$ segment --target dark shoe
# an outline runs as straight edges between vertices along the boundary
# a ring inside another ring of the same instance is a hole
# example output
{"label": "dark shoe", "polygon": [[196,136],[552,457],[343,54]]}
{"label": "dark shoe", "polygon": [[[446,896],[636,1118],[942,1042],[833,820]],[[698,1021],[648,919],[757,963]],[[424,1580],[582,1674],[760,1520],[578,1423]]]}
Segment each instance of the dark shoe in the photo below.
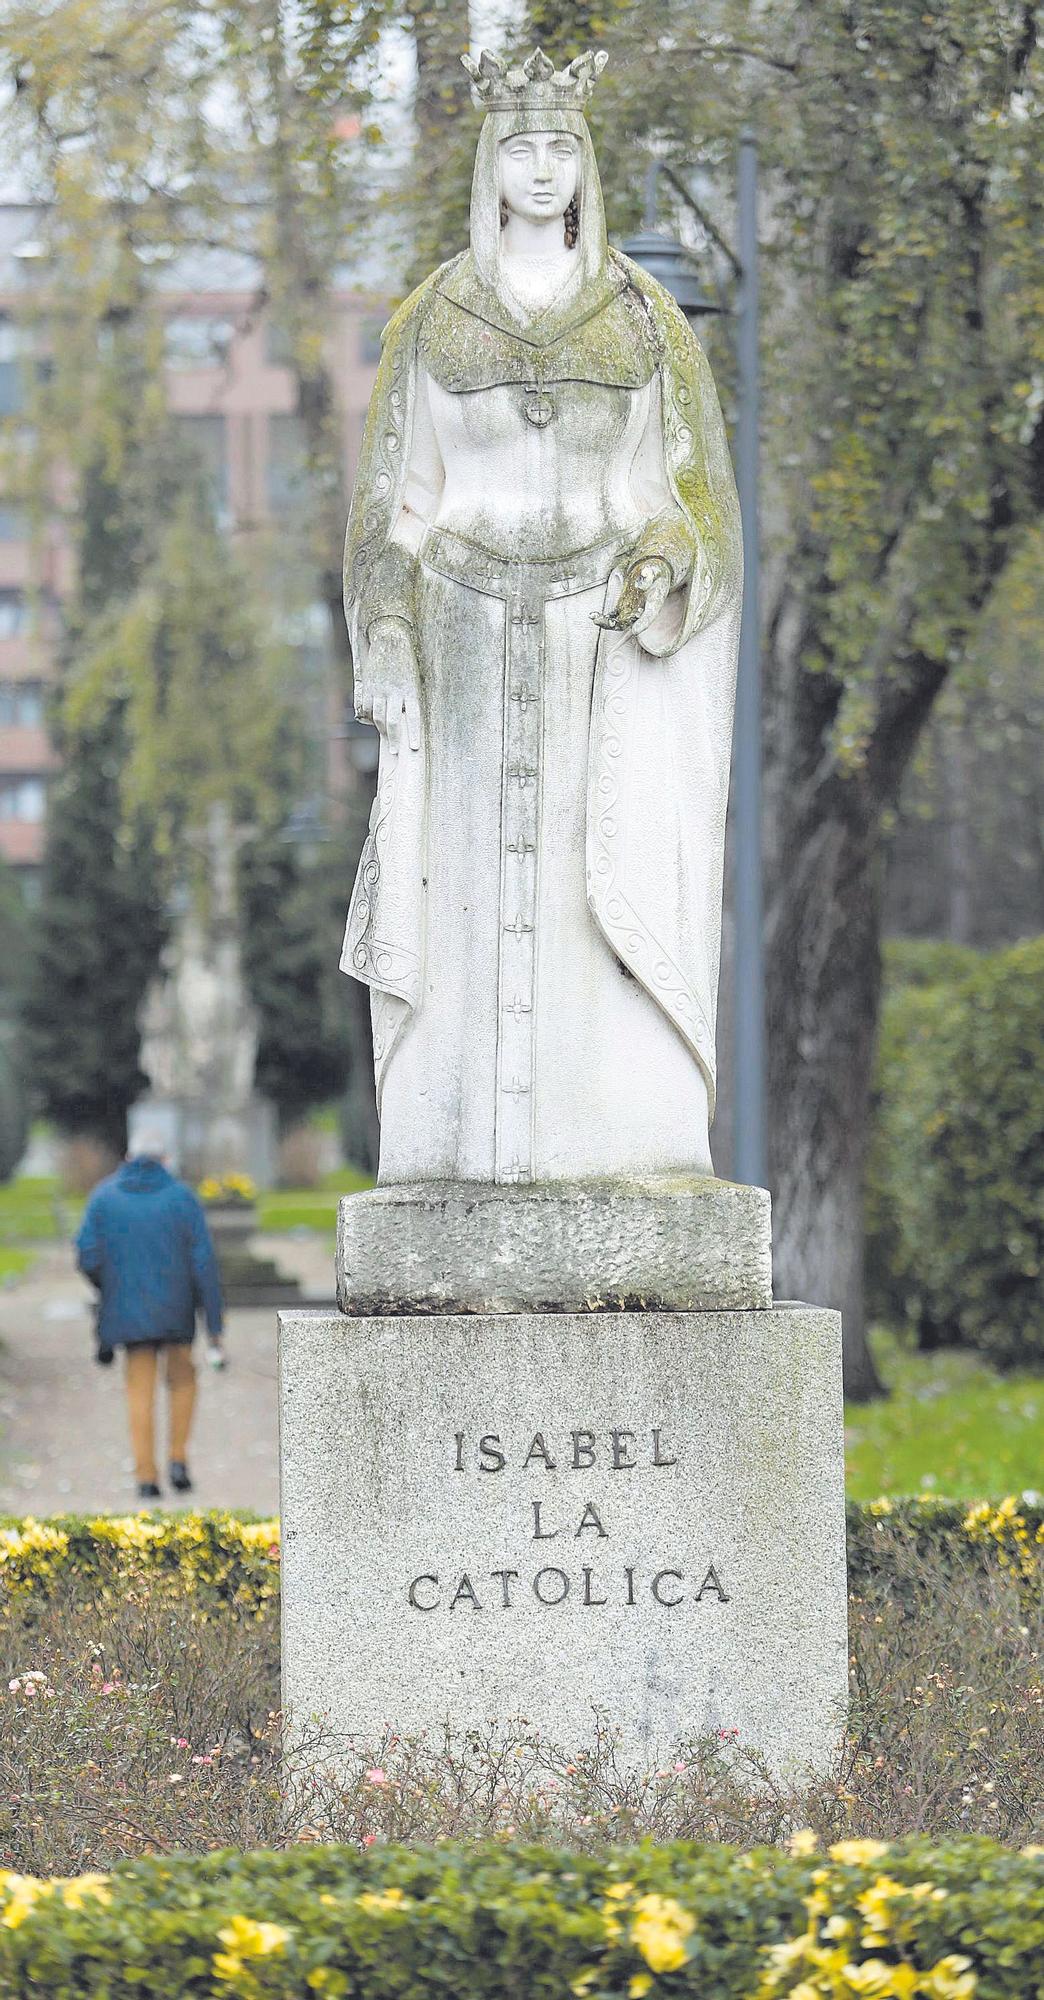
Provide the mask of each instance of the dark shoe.
{"label": "dark shoe", "polygon": [[186,1464],[181,1461],[171,1461],[169,1469],[170,1484],[176,1492],[188,1492],[192,1490],[193,1483]]}
{"label": "dark shoe", "polygon": [[153,1500],[161,1497],[161,1488],[156,1482],[144,1481],[138,1483],[138,1497],[142,1500]]}

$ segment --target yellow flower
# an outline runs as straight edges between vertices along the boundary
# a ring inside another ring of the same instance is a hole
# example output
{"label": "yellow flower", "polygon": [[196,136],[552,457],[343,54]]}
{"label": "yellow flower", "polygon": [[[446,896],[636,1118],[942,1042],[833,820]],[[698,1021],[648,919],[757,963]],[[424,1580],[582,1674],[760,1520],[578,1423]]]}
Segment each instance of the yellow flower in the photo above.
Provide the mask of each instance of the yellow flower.
{"label": "yellow flower", "polygon": [[806,1933],[797,1938],[780,1942],[768,1948],[768,1956],[774,1973],[783,1973],[789,1970],[806,1955],[810,1940],[809,1934]]}
{"label": "yellow flower", "polygon": [[892,1978],[895,1968],[881,1959],[871,1959],[859,1964],[846,1964],[843,1970],[844,1979],[851,1992],[875,2000],[877,1996],[887,1996],[893,1991]]}
{"label": "yellow flower", "polygon": [[806,1828],[796,1831],[787,1842],[787,1848],[791,1855],[798,1856],[807,1856],[816,1852],[818,1845],[817,1837],[811,1829]]}
{"label": "yellow flower", "polygon": [[239,1960],[266,1956],[283,1950],[291,1934],[276,1923],[257,1921],[245,1916],[234,1916],[229,1924],[218,1932],[219,1938]]}
{"label": "yellow flower", "polygon": [[647,1894],[637,1900],[630,1935],[650,1969],[656,1973],[676,1970],[686,1962],[685,1942],[695,1929],[695,1919],[674,1900],[657,1894]]}
{"label": "yellow flower", "polygon": [[829,1848],[831,1858],[845,1865],[861,1865],[873,1863],[889,1852],[888,1844],[875,1839],[853,1839],[836,1843]]}
{"label": "yellow flower", "polygon": [[603,1906],[603,1921],[606,1935],[609,1940],[616,1940],[622,1935],[621,1911],[619,1906],[634,1894],[634,1884],[628,1881],[611,1884],[606,1890]]}
{"label": "yellow flower", "polygon": [[35,1878],[5,1871],[1,1885],[7,1898],[0,1922],[9,1929],[19,1928],[33,1910],[37,1902],[53,1894],[52,1884]]}
{"label": "yellow flower", "polygon": [[641,2000],[641,1996],[648,1994],[652,1989],[654,1982],[652,1975],[648,1973],[635,1974],[631,1979],[628,1986],[628,1994],[632,2000]]}
{"label": "yellow flower", "polygon": [[909,1894],[906,1888],[894,1879],[887,1876],[881,1876],[857,1898],[857,1906],[865,1921],[864,1943],[879,1944],[882,1936],[890,1929],[893,1921],[892,1902]]}
{"label": "yellow flower", "polygon": [[922,1976],[915,1967],[904,1963],[891,1968],[891,1983],[887,1992],[897,2000],[912,2000],[921,1988]]}
{"label": "yellow flower", "polygon": [[57,1878],[53,1886],[62,1890],[62,1899],[66,1906],[73,1909],[81,1909],[88,1898],[104,1905],[110,1904],[112,1899],[108,1876],[100,1873],[87,1873],[75,1878]]}
{"label": "yellow flower", "polygon": [[592,1986],[599,1976],[599,1967],[589,1967],[576,1976],[570,1986],[570,1992],[577,1996],[579,2000],[584,2000],[584,1996],[588,1995]]}
{"label": "yellow flower", "polygon": [[382,1892],[367,1891],[360,1893],[356,1899],[358,1905],[369,1913],[380,1914],[403,1907],[407,1904],[404,1893],[399,1887],[392,1887]]}
{"label": "yellow flower", "polygon": [[926,1991],[933,2000],[970,2000],[976,1989],[976,1975],[968,1958],[959,1954],[949,1954],[935,1964],[927,1976]]}

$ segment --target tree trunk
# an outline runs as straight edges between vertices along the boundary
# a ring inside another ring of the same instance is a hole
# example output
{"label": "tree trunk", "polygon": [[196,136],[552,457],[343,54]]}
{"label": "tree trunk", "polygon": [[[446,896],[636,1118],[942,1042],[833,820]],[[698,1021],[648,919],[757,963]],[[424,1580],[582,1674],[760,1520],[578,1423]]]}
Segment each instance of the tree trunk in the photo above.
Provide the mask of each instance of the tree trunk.
{"label": "tree trunk", "polygon": [[[267,272],[269,294],[279,301],[291,342],[298,414],[304,435],[310,487],[310,524],[316,551],[316,584],[327,614],[337,707],[350,697],[353,670],[342,596],[341,555],[349,501],[345,475],[343,426],[333,374],[322,342],[330,339],[332,272],[299,223],[291,84],[285,65],[283,33],[270,40],[268,68],[274,127],[268,155],[273,232]],[[351,1021],[351,1063],[348,1088],[348,1123],[354,1136],[356,1165],[377,1172],[379,1131],[374,1087],[369,989],[348,978],[346,999]],[[365,838],[376,779],[345,757],[336,791],[327,769],[329,804],[343,827],[353,870]],[[351,887],[350,878],[345,885],[346,908]]]}
{"label": "tree trunk", "polygon": [[882,1393],[867,1342],[863,1285],[864,1245],[863,1186],[880,981],[880,861],[875,820],[843,810],[853,802],[840,798],[829,815],[807,828],[800,845],[788,845],[794,864],[780,881],[770,914],[767,974],[767,1012],[770,1119],[770,1177],[774,1199],[775,1279],[780,1294],[842,1311],[846,1393],[859,1401]]}
{"label": "tree trunk", "polygon": [[943,732],[942,751],[947,825],[948,869],[948,935],[954,943],[967,946],[973,942],[973,896],[974,860],[968,796],[968,762],[965,752],[964,726],[960,720],[949,724]]}

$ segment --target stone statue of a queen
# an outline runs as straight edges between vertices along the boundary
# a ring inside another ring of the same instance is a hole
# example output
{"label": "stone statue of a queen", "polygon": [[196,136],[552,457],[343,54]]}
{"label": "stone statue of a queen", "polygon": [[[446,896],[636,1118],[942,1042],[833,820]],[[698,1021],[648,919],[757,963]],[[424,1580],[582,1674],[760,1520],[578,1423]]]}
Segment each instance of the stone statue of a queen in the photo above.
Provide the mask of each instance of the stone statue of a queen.
{"label": "stone statue of a queen", "polygon": [[484,117],[475,158],[469,248],[434,272],[394,314],[385,336],[347,533],[344,589],[355,664],[357,712],[381,731],[379,786],[348,918],[342,968],[370,986],[381,1137],[379,1181],[537,1182],[709,1173],[724,838],[741,587],[741,537],[733,476],[716,393],[703,352],[671,298],[629,259],[608,248],[598,170],[582,108],[606,58],[585,54],[559,73],[539,51],[518,69],[464,58]]}

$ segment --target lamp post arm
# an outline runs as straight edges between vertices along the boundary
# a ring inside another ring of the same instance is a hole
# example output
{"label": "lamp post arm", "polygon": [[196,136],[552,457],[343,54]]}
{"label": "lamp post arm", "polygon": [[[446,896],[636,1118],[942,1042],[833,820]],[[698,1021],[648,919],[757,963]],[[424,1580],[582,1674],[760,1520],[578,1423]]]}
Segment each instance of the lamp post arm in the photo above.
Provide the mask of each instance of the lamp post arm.
{"label": "lamp post arm", "polygon": [[[743,274],[740,260],[712,220],[675,170],[667,162],[653,161],[650,171],[654,176],[663,175],[699,221],[716,247],[728,262],[735,277],[740,279]],[[647,173],[646,188],[647,212],[648,202],[649,176]],[[653,198],[655,215],[655,178]]]}
{"label": "lamp post arm", "polygon": [[739,146],[738,221],[741,272],[737,319],[737,400],[736,467],[744,542],[744,582],[735,726],[733,780],[735,840],[734,854],[735,974],[734,1178],[747,1184],[764,1185],[767,1173],[765,1016],[765,980],[761,838],[762,773],[761,760],[762,709],[759,598],[759,455],[760,399],[757,204],[757,149],[752,133],[743,132]]}

